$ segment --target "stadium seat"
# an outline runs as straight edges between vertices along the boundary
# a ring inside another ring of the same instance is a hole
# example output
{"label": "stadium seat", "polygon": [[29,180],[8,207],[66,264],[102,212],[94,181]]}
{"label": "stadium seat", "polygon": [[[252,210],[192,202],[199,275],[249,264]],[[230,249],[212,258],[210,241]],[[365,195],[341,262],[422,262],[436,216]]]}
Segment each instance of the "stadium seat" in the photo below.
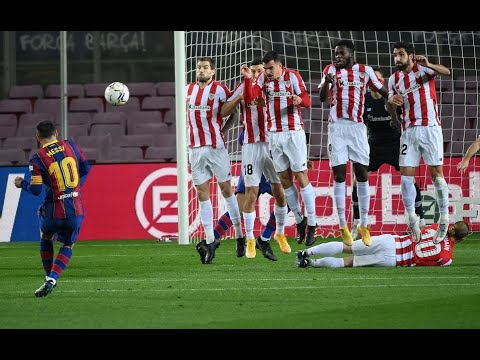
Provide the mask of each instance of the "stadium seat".
{"label": "stadium seat", "polygon": [[465,93],[456,92],[454,93],[442,93],[441,100],[442,104],[466,104],[467,99]]}
{"label": "stadium seat", "polygon": [[127,113],[128,118],[127,121],[127,134],[134,134],[134,128],[135,124],[140,123],[160,123],[162,120],[162,115],[160,111],[136,111]]}
{"label": "stadium seat", "polygon": [[49,120],[53,122],[55,122],[55,117],[53,114],[47,113],[27,113],[20,115],[19,122],[19,127],[30,127],[34,129],[38,123],[45,120]]}
{"label": "stadium seat", "polygon": [[176,137],[171,135],[167,133],[164,133],[160,134],[156,134],[155,137],[155,145],[158,146],[163,147],[176,148]]}
{"label": "stadium seat", "polygon": [[156,84],[157,95],[160,96],[175,96],[175,82],[160,82]]}
{"label": "stadium seat", "polygon": [[38,145],[37,141],[35,137],[29,136],[17,136],[15,137],[10,137],[5,139],[4,142],[3,148],[6,149],[21,149],[28,152],[32,150],[33,149],[38,149]]}
{"label": "stadium seat", "polygon": [[117,124],[92,124],[90,130],[90,136],[100,136],[110,134],[111,140],[112,145],[117,146],[121,146],[120,140],[121,136],[125,135],[125,129],[123,125]]}
{"label": "stadium seat", "polygon": [[84,87],[84,93],[85,97],[98,97],[104,99],[105,90],[109,83],[92,83],[90,84],[85,84]]}
{"label": "stadium seat", "polygon": [[[95,136],[79,136],[76,142],[81,148],[84,152],[88,152],[92,159],[86,158],[89,160],[94,160],[101,161],[109,159],[109,152],[112,145],[112,139],[109,133],[105,135]],[[97,151],[92,151],[92,149]]]}
{"label": "stadium seat", "polygon": [[155,145],[155,137],[151,134],[141,134],[133,135],[135,134],[131,135],[123,135],[119,137],[119,143],[118,141],[119,146],[124,147],[131,147],[146,148],[146,147]]}
{"label": "stadium seat", "polygon": [[143,162],[143,152],[141,148],[135,147],[112,147],[110,150],[110,155],[108,160],[111,162],[126,163],[130,163]]}
{"label": "stadium seat", "polygon": [[152,110],[167,111],[171,110],[175,108],[175,97],[171,96],[155,96],[153,97],[146,97],[143,102],[142,105],[142,110]]}
{"label": "stadium seat", "polygon": [[176,162],[176,148],[166,147],[152,146],[154,147],[148,147],[146,150],[144,159],[146,160],[155,161],[172,162]]}
{"label": "stadium seat", "polygon": [[0,114],[0,140],[2,140],[7,137],[14,136],[16,132],[18,123],[17,116],[13,114]]}
{"label": "stadium seat", "polygon": [[31,113],[32,111],[32,104],[30,100],[26,99],[2,99],[4,100],[0,100],[0,113],[7,113],[16,114],[18,118],[18,116],[24,113]]}
{"label": "stadium seat", "polygon": [[1,149],[0,152],[0,165],[4,165],[8,166],[15,165],[22,165],[27,163],[27,159],[26,158],[25,153],[23,150],[13,149]]}
{"label": "stadium seat", "polygon": [[168,134],[168,126],[164,123],[135,123],[134,126],[133,130],[133,134],[151,134],[155,136],[155,137],[160,136],[167,134]]}
{"label": "stadium seat", "polygon": [[35,139],[36,134],[36,130],[35,127],[29,126],[25,127],[19,126],[21,127],[18,127],[16,132],[16,136],[21,137],[29,137],[33,139]]}
{"label": "stadium seat", "polygon": [[98,112],[104,112],[104,103],[101,98],[73,98],[69,105],[69,112],[89,112],[93,113]]}
{"label": "stadium seat", "polygon": [[167,125],[171,124],[175,124],[176,122],[176,114],[174,109],[170,110],[172,111],[166,111],[168,112],[164,113],[163,120],[163,122],[167,124]]}
{"label": "stadium seat", "polygon": [[127,114],[122,112],[103,112],[101,113],[95,113],[92,118],[91,122],[92,126],[94,124],[117,124],[121,125],[124,129],[126,129],[127,121]]}
{"label": "stadium seat", "polygon": [[453,83],[455,91],[468,92],[478,92],[479,86],[479,79],[475,76],[467,76],[464,78],[459,78],[454,80]]}
{"label": "stadium seat", "polygon": [[106,112],[123,112],[127,113],[136,111],[140,111],[140,102],[139,98],[131,96],[126,104],[125,104],[121,106],[113,106],[107,103],[105,108]]}
{"label": "stadium seat", "polygon": [[54,115],[54,116],[56,120],[60,119],[61,109],[61,99],[48,99],[42,98],[44,99],[38,99],[35,103],[33,109],[35,114],[36,113],[48,113]]}
{"label": "stadium seat", "polygon": [[[92,121],[92,117],[91,113],[87,112],[68,112],[67,115],[68,124],[70,125],[87,124],[89,128],[90,126]],[[56,121],[58,122],[61,120],[59,119]]]}
{"label": "stadium seat", "polygon": [[[84,97],[84,88],[82,84],[67,84],[67,97],[70,98],[80,98]],[[61,85],[57,84],[51,84],[46,87],[45,96],[47,98],[60,98],[61,96]]]}
{"label": "stadium seat", "polygon": [[[88,122],[83,124],[69,124],[68,127],[67,135],[67,139],[72,139],[75,141],[81,136],[88,136],[89,132],[89,126]],[[60,127],[59,129],[59,133],[60,131]]]}
{"label": "stadium seat", "polygon": [[44,98],[44,92],[42,86],[37,84],[38,85],[18,85],[10,87],[9,96],[7,96],[11,99],[27,99],[31,100],[32,104],[39,98]]}
{"label": "stadium seat", "polygon": [[138,83],[128,83],[127,86],[129,90],[130,96],[133,96],[141,98],[148,96],[154,96],[156,95],[156,91],[155,84],[152,82],[140,82]]}
{"label": "stadium seat", "polygon": [[444,103],[438,105],[438,107],[439,115],[441,119],[446,116],[452,116],[453,114],[453,105],[451,104],[442,104]]}

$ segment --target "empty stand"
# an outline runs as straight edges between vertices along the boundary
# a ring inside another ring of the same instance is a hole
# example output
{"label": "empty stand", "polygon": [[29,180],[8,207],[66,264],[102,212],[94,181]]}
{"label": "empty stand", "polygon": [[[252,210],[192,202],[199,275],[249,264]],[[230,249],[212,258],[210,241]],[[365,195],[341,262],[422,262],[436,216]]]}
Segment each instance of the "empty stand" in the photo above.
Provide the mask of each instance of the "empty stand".
{"label": "empty stand", "polygon": [[119,124],[92,124],[90,130],[90,136],[98,136],[105,135],[109,134],[111,137],[111,141],[112,145],[116,146],[120,146],[120,139],[122,135],[125,135],[125,127]]}
{"label": "empty stand", "polygon": [[81,136],[88,136],[89,132],[89,126],[91,126],[87,123],[83,123],[85,124],[69,124],[68,127],[67,135],[67,139],[72,139],[75,141]]}
{"label": "empty stand", "polygon": [[18,118],[22,113],[32,113],[32,102],[28,99],[5,99],[0,101],[0,113],[5,113],[16,114]]}
{"label": "empty stand", "polygon": [[167,136],[171,137],[168,133],[168,126],[164,123],[136,123],[134,126],[133,130],[133,134],[151,134],[155,136],[155,137],[160,136]]}
{"label": "empty stand", "polygon": [[95,113],[92,118],[91,124],[116,124],[120,125],[125,129],[126,129],[127,123],[127,117],[126,113],[120,112],[103,112],[99,113]]}
{"label": "empty stand", "polygon": [[127,134],[134,134],[134,128],[135,124],[150,123],[160,123],[162,120],[162,115],[160,111],[136,111],[127,113],[128,117],[127,122]]}
{"label": "empty stand", "polygon": [[85,84],[84,87],[84,93],[85,97],[97,97],[104,98],[105,90],[109,83],[92,83],[90,84]]}
{"label": "empty stand", "polygon": [[111,147],[110,152],[109,161],[114,162],[122,162],[126,163],[131,162],[143,162],[143,153],[142,149],[135,147]]}
{"label": "empty stand", "polygon": [[4,145],[3,144],[4,149],[19,149],[30,152],[30,151],[34,149],[38,149],[38,144],[36,138],[31,136],[17,136],[15,137],[10,137],[6,139],[5,138]]}
{"label": "empty stand", "polygon": [[12,149],[0,149],[0,165],[22,165],[27,163],[27,162],[24,150]]}
{"label": "empty stand", "polygon": [[15,136],[17,128],[17,119],[16,115],[12,114],[0,114],[0,142],[4,139],[8,137]]}
{"label": "empty stand", "polygon": [[169,111],[175,108],[175,97],[171,96],[156,96],[152,97],[146,97],[143,101],[142,106],[142,110],[150,110]]}
{"label": "empty stand", "polygon": [[47,120],[54,122],[55,122],[55,117],[53,114],[49,113],[25,113],[20,116],[19,121],[19,127],[30,127],[34,129],[39,122]]}
{"label": "empty stand", "polygon": [[42,86],[37,84],[38,85],[18,85],[11,87],[8,97],[11,99],[29,99],[33,103],[39,98],[44,98],[44,92]]}
{"label": "empty stand", "polygon": [[39,99],[35,102],[33,110],[34,113],[47,113],[55,115],[55,119],[60,119],[61,109],[61,99],[47,99],[43,98],[45,99]]}
{"label": "empty stand", "polygon": [[92,113],[99,112],[104,112],[104,103],[101,98],[73,98],[69,105],[69,112],[88,112]]}
{"label": "empty stand", "polygon": [[[84,97],[84,86],[81,84],[68,84],[67,87],[67,97],[70,98],[79,98]],[[60,98],[61,96],[61,85],[57,84],[51,84],[46,87],[45,93],[45,97],[48,98]]]}
{"label": "empty stand", "polygon": [[95,161],[104,160],[108,160],[109,156],[109,152],[112,145],[112,139],[109,133],[108,135],[92,136],[79,136],[76,142],[79,146],[84,152],[88,160],[97,160]]}
{"label": "empty stand", "polygon": [[137,83],[131,83],[127,84],[127,86],[129,90],[130,96],[134,96],[142,98],[148,96],[154,96],[156,95],[156,91],[155,84],[152,82],[141,82]]}
{"label": "empty stand", "polygon": [[156,84],[157,95],[160,96],[175,96],[175,82],[160,82]]}
{"label": "empty stand", "polygon": [[145,160],[170,162],[176,160],[176,150],[175,148],[167,147],[162,147],[155,146],[151,147],[148,147],[145,153]]}
{"label": "empty stand", "polygon": [[105,110],[108,112],[124,112],[126,113],[131,112],[140,111],[140,102],[139,98],[131,96],[126,104],[125,104],[121,106],[111,106],[113,105],[107,103],[105,106]]}

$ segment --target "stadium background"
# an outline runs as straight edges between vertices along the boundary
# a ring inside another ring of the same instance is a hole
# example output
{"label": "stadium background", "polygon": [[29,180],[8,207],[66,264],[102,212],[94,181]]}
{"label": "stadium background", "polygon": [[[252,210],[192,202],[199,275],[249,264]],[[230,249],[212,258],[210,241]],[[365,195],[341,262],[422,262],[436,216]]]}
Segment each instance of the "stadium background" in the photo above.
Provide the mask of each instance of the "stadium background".
{"label": "stadium background", "polygon": [[[88,157],[95,165],[85,188],[86,218],[79,240],[159,238],[177,233],[174,80],[174,52],[173,31],[114,31],[90,32],[74,31],[67,34],[69,101],[69,133],[86,151]],[[400,39],[413,42],[417,53],[424,53],[453,70],[452,79],[437,79],[441,118],[448,135],[445,139],[447,177],[452,191],[452,211],[470,208],[457,201],[463,197],[480,198],[480,164],[477,157],[472,161],[470,174],[462,178],[452,170],[469,144],[478,134],[478,69],[476,56],[480,40],[478,32],[367,31],[331,32],[280,32],[191,32],[187,34],[187,80],[191,81],[196,57],[200,55],[215,55],[218,69],[217,78],[224,80],[231,89],[238,80],[238,68],[241,63],[260,56],[263,49],[273,48],[283,54],[286,66],[299,69],[314,99],[318,98],[316,88],[323,68],[331,58],[333,45],[339,38],[352,38],[356,44],[356,61],[385,68],[388,75],[392,69],[391,43]],[[42,200],[20,192],[11,185],[16,173],[28,177],[26,163],[31,152],[35,150],[34,127],[40,116],[48,114],[59,123],[58,101],[60,77],[59,32],[51,31],[38,32],[6,31],[0,35],[0,52],[2,56],[0,115],[0,241],[33,241],[39,239],[34,210]],[[305,111],[306,132],[311,134],[310,151],[316,169],[312,175],[320,189],[316,207],[325,210],[319,220],[327,236],[335,221],[332,210],[333,202],[327,191],[330,181],[325,151],[325,106],[314,102],[313,110]],[[379,201],[372,204],[378,216],[374,220],[385,230],[403,230],[394,226],[402,221],[399,194],[391,191],[385,196],[385,190],[398,188],[399,178],[383,167],[379,175],[372,178],[371,184],[377,184],[375,191]],[[125,109],[109,109],[100,97],[106,85],[113,81],[121,81],[129,85],[132,97]],[[429,222],[436,221],[427,171],[422,167],[419,172],[424,193],[428,197]],[[268,217],[269,199],[263,199],[258,209],[263,223]],[[238,153],[234,132],[230,138],[229,146],[233,159]],[[475,230],[480,230],[480,214],[471,219]],[[194,206],[190,212],[190,222],[199,225]],[[222,209],[222,204],[215,194],[216,216]],[[455,119],[462,119],[462,127],[457,127]],[[121,182],[111,181],[121,173]],[[478,211],[478,205],[471,205],[472,212]],[[287,234],[293,235],[293,227],[289,227]],[[238,175],[238,163],[233,174]],[[245,46],[253,50],[246,52]]]}

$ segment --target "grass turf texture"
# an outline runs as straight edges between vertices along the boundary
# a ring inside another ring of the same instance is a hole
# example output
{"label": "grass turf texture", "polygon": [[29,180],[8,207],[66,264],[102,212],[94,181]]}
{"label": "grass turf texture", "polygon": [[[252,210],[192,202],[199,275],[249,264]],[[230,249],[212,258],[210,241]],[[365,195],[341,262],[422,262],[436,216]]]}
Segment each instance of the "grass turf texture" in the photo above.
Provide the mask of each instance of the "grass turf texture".
{"label": "grass turf texture", "polygon": [[[239,258],[235,257],[235,240],[223,240],[211,265],[202,265],[193,244],[187,245],[140,240],[124,241],[83,241],[76,244],[71,262],[52,293],[44,298],[34,298],[34,292],[42,283],[44,279],[37,243],[0,243],[0,329],[173,329],[372,329],[480,329],[480,234],[476,233],[456,247],[453,265],[448,267],[300,269],[295,266],[295,251],[305,247],[297,245],[294,239],[289,240],[292,250],[292,254],[282,254],[273,239],[272,248],[279,259],[275,263],[265,259],[258,249],[256,259]],[[55,243],[55,254],[59,247]]]}

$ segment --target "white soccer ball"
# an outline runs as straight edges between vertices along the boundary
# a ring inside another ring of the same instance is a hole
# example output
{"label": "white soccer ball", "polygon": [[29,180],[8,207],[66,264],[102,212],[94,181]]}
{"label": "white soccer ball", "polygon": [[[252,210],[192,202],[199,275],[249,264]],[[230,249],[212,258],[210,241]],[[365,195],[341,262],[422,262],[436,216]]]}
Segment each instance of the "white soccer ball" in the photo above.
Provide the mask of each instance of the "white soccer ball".
{"label": "white soccer ball", "polygon": [[104,95],[107,102],[113,106],[121,106],[127,103],[129,96],[129,89],[124,83],[120,82],[113,82],[105,88],[105,93]]}

